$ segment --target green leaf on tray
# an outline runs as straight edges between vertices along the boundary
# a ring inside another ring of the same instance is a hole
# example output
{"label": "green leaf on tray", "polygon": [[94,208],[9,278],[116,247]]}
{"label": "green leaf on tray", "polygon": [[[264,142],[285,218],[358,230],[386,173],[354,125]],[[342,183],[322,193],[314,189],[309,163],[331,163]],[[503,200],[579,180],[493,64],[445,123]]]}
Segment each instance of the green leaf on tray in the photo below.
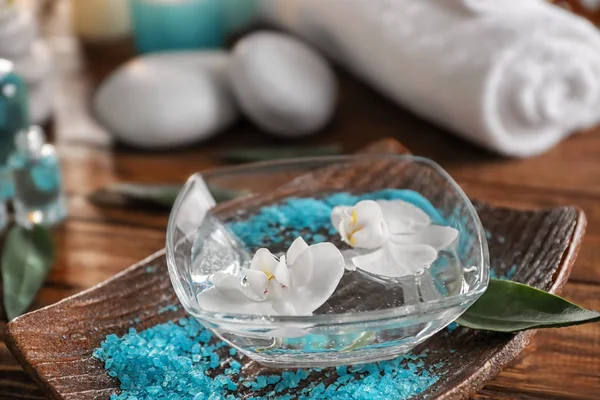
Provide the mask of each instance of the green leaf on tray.
{"label": "green leaf on tray", "polygon": [[242,190],[225,188],[214,184],[207,184],[209,190],[213,196],[216,202],[218,203],[231,200],[251,194],[251,191],[247,190]]}
{"label": "green leaf on tray", "polygon": [[37,225],[30,229],[14,226],[8,233],[2,254],[1,265],[4,305],[8,319],[10,320],[22,314],[32,303],[43,283],[54,261],[55,250],[50,231],[46,228]]}
{"label": "green leaf on tray", "polygon": [[117,194],[129,200],[137,202],[142,202],[165,208],[171,208],[174,203],[176,198],[182,187],[181,185],[173,184],[161,184],[155,185],[151,184],[131,183],[118,183],[109,186],[103,189],[111,193]]}
{"label": "green leaf on tray", "polygon": [[284,146],[276,147],[260,147],[232,149],[223,151],[217,154],[218,157],[226,161],[236,163],[265,161],[309,157],[336,155],[342,154],[343,150],[340,145],[327,145],[325,146],[299,147]]}
{"label": "green leaf on tray", "polygon": [[563,327],[600,321],[600,313],[582,308],[560,297],[521,283],[505,280],[491,279],[486,292],[456,321],[459,325],[474,329],[502,332],[515,332],[532,329]]}
{"label": "green leaf on tray", "polygon": [[[137,204],[154,206],[170,210],[173,205],[178,194],[182,188],[182,185],[172,184],[144,184],[131,182],[129,183],[119,183],[110,185],[93,193],[89,199],[94,203],[101,206],[121,206],[125,202],[132,202]],[[248,195],[250,191],[237,190],[219,187],[213,184],[208,184],[208,188],[215,199],[217,203]]]}

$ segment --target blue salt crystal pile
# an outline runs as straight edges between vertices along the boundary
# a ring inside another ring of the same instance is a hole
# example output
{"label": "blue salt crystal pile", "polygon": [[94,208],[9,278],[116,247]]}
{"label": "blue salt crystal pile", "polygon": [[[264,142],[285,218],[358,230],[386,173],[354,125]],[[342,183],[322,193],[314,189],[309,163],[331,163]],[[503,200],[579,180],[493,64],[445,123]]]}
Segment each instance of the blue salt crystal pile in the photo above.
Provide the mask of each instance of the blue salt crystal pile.
{"label": "blue salt crystal pile", "polygon": [[322,242],[328,240],[325,234],[336,235],[336,229],[331,225],[330,216],[334,207],[343,205],[351,206],[362,200],[393,200],[400,199],[411,203],[423,209],[432,219],[434,223],[443,223],[443,219],[439,212],[428,200],[418,193],[412,190],[386,189],[360,195],[355,195],[345,192],[332,194],[322,198],[289,198],[278,204],[261,208],[257,213],[244,220],[228,223],[229,228],[250,248],[262,247],[272,244],[283,243],[288,246],[296,237],[301,236],[310,244]]}
{"label": "blue salt crystal pile", "polygon": [[[181,319],[176,323],[170,322],[139,332],[132,328],[122,338],[110,334],[94,353],[94,357],[102,361],[109,375],[120,380],[122,392],[110,398],[116,400],[168,399],[213,400],[245,398],[290,399],[407,399],[426,390],[438,380],[440,376],[434,371],[441,365],[425,368],[426,354],[402,356],[394,360],[351,367],[274,372],[267,375],[250,375],[244,372],[236,350],[215,339],[212,334],[193,319]],[[233,222],[228,225],[250,248],[262,247],[270,243],[283,243],[288,245],[299,235],[310,243],[322,242],[336,233],[330,222],[332,208],[341,205],[353,205],[362,200],[399,199],[410,202],[427,212],[435,223],[444,223],[443,218],[427,199],[412,190],[388,189],[362,195],[338,193],[321,198],[289,198],[279,204],[262,208],[246,220]],[[169,305],[160,309],[159,313],[177,311],[177,306]],[[154,273],[155,267],[148,267],[145,272]]]}
{"label": "blue salt crystal pile", "polygon": [[158,313],[161,314],[165,313],[166,312],[175,312],[179,310],[178,306],[174,305],[168,305],[159,309]]}
{"label": "blue salt crystal pile", "polygon": [[[440,378],[435,371],[441,364],[427,369],[424,364],[428,354],[409,354],[390,361],[337,368],[272,372],[267,375],[249,376],[244,374],[236,350],[215,339],[212,334],[193,319],[181,319],[176,323],[170,322],[139,332],[132,328],[122,338],[110,334],[92,356],[102,361],[109,375],[120,380],[122,393],[111,396],[112,400],[137,400],[150,399],[213,400],[245,398],[252,399],[369,399],[407,399],[426,390]],[[319,373],[320,379],[308,379]]]}
{"label": "blue salt crystal pile", "polygon": [[494,267],[494,266],[491,267],[490,272],[490,277],[493,279],[511,280],[515,275],[517,271],[518,266],[517,264],[513,264],[509,270],[504,273],[500,272],[497,272]]}

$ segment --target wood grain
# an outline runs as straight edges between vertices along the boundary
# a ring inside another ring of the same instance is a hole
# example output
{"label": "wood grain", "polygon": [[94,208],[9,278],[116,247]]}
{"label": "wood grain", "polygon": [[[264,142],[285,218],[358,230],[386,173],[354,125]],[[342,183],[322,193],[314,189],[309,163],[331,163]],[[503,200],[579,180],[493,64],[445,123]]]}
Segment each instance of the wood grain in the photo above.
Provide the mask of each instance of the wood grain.
{"label": "wood grain", "polygon": [[[93,350],[109,333],[124,334],[130,326],[142,329],[184,315],[183,311],[162,313],[158,311],[169,304],[177,304],[166,269],[166,263],[163,253],[159,253],[103,284],[45,309],[22,316],[8,325],[7,344],[24,367],[53,399],[105,398],[111,393],[118,392],[118,382],[107,376],[100,362],[90,357]],[[558,291],[565,283],[578,250],[585,224],[583,213],[574,207],[528,212],[493,207],[480,203],[477,208],[485,227],[493,236],[505,239],[490,243],[491,262],[500,274],[517,265],[515,279],[554,292]],[[423,395],[438,398],[464,398],[474,393],[520,353],[532,337],[533,332],[510,335],[492,334],[460,328],[452,333],[442,332],[426,342],[425,346],[432,350],[426,362],[432,365],[443,362],[441,380]],[[355,186],[370,190],[407,184],[405,175],[415,172],[406,166],[398,168],[387,160],[379,158],[353,169],[345,165],[324,168],[271,192],[216,206],[214,213],[226,218],[240,208],[251,210],[270,204],[290,195],[305,195],[321,188],[332,189],[345,187],[351,179]],[[245,374],[253,374],[263,370],[246,358],[239,361],[253,365],[243,369]],[[415,177],[412,184],[421,185],[424,179]],[[362,180],[358,183],[354,171],[360,171]],[[325,379],[323,375],[316,375],[314,379]],[[244,396],[261,394],[247,392]],[[48,329],[50,321],[57,321]],[[448,352],[451,347],[456,353]]]}
{"label": "wood grain", "polygon": [[[597,399],[600,392],[600,353],[598,349],[600,334],[600,324],[591,324],[562,329],[539,330],[534,341],[517,361],[505,369],[495,380],[490,383],[477,399],[491,399],[500,394],[506,398]],[[588,308],[600,309],[600,299],[595,285],[568,282],[563,293],[565,297]]]}

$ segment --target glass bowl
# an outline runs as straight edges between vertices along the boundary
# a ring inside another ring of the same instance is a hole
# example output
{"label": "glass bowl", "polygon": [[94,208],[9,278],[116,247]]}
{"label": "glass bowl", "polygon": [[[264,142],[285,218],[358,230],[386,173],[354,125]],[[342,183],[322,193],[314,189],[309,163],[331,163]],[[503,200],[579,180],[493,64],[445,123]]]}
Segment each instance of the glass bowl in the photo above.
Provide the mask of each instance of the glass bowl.
{"label": "glass bowl", "polygon": [[[392,358],[409,351],[455,320],[486,290],[489,278],[489,257],[485,235],[475,208],[457,184],[440,166],[428,159],[409,155],[358,155],[354,156],[324,157],[249,164],[237,167],[218,169],[193,175],[179,194],[169,219],[166,244],[168,268],[173,286],[185,310],[224,341],[259,363],[280,368],[329,366],[371,362]],[[259,315],[211,312],[199,306],[198,295],[212,287],[211,276],[218,271],[233,273],[249,265],[253,253],[260,247],[267,247],[274,254],[282,254],[299,232],[309,244],[328,240],[340,248],[344,245],[328,224],[331,204],[352,203],[365,197],[377,199],[400,198],[419,206],[437,224],[451,226],[460,232],[451,250],[440,252],[437,261],[421,272],[399,278],[383,278],[354,271],[346,271],[332,297],[310,316]],[[244,196],[218,204],[214,198]]]}

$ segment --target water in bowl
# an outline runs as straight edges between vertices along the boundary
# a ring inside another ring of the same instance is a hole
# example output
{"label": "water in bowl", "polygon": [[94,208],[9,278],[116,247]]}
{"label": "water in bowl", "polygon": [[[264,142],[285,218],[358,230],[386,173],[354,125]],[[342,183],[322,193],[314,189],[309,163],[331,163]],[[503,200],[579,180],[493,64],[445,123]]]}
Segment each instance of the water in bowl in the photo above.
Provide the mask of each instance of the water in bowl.
{"label": "water in bowl", "polygon": [[[333,295],[313,314],[337,314],[378,310],[429,302],[437,299],[462,293],[467,289],[457,251],[457,243],[449,248],[439,252],[437,260],[429,267],[415,274],[397,278],[388,278],[369,274],[359,270],[352,272],[346,271]],[[211,286],[210,280],[213,273],[220,271],[237,274],[241,268],[248,268],[253,254],[216,216],[208,215],[199,228],[193,241],[190,271],[196,296]],[[275,255],[279,249],[282,253],[287,247],[285,243],[280,243],[270,249]],[[339,238],[332,236],[329,240],[339,242]]]}

